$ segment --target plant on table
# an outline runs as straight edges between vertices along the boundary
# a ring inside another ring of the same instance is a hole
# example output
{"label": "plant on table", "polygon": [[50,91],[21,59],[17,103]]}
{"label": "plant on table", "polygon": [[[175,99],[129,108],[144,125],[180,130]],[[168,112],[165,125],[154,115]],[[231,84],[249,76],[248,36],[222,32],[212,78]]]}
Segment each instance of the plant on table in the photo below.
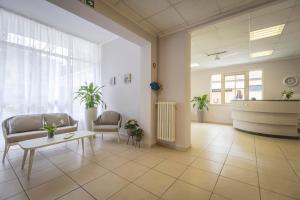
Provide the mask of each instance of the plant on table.
{"label": "plant on table", "polygon": [[139,142],[141,141],[144,134],[144,133],[143,129],[139,128],[138,128],[134,130],[134,133],[135,139],[138,143]]}
{"label": "plant on table", "polygon": [[294,94],[295,93],[294,90],[290,89],[288,89],[281,92],[281,94],[282,98],[286,100],[289,100]]}
{"label": "plant on table", "polygon": [[44,129],[48,131],[47,132],[48,138],[53,138],[56,130],[57,130],[57,126],[54,124],[47,124],[47,122],[44,126]]}

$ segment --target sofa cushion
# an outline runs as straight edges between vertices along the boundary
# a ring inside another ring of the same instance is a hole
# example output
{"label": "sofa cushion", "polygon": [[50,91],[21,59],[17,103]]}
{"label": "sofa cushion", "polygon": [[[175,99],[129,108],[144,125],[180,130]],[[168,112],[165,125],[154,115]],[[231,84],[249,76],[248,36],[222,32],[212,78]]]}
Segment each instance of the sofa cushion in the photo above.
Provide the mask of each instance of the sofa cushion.
{"label": "sofa cushion", "polygon": [[75,126],[67,126],[63,127],[58,127],[56,131],[55,130],[55,134],[59,134],[72,132],[77,131],[77,127]]}
{"label": "sofa cushion", "polygon": [[30,131],[21,133],[11,134],[7,136],[7,140],[9,143],[13,143],[22,141],[32,139],[43,137],[47,136],[47,131],[43,130],[39,130],[41,131]]}
{"label": "sofa cushion", "polygon": [[118,132],[118,125],[95,125],[94,127],[94,131],[105,132]]}
{"label": "sofa cushion", "polygon": [[100,124],[107,125],[114,125],[118,124],[118,122],[120,119],[120,114],[116,112],[112,111],[105,111],[107,112],[103,112],[101,115]]}
{"label": "sofa cushion", "polygon": [[70,120],[68,115],[64,113],[52,113],[50,114],[44,114],[44,119],[45,123],[50,124],[55,124],[57,127],[70,126]]}
{"label": "sofa cushion", "polygon": [[43,129],[43,120],[42,115],[36,114],[34,115],[20,115],[12,118],[9,122],[9,133],[11,134],[23,132],[40,130]]}

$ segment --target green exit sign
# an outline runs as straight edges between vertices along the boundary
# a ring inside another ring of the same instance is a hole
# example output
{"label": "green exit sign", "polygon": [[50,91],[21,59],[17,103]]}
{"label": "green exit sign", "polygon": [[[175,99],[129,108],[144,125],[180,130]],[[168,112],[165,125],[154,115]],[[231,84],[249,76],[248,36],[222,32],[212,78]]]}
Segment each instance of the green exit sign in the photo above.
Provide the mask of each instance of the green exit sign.
{"label": "green exit sign", "polygon": [[94,0],[85,0],[85,3],[91,7],[95,8],[94,7],[95,3],[94,4]]}

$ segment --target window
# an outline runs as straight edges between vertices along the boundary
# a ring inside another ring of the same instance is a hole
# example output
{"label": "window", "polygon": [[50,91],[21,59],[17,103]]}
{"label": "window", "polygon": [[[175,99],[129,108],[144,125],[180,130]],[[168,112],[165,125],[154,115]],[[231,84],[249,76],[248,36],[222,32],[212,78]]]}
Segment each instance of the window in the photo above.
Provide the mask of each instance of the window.
{"label": "window", "polygon": [[249,99],[253,99],[260,100],[262,99],[262,71],[260,70],[256,70],[258,71],[250,71],[249,74]]}
{"label": "window", "polygon": [[18,114],[56,112],[66,112],[82,122],[84,118],[84,107],[79,105],[80,100],[73,100],[74,92],[78,90],[80,86],[86,82],[98,82],[100,75],[100,65],[99,48],[98,44],[93,43],[23,17],[0,8],[0,92],[0,120]]}
{"label": "window", "polygon": [[213,104],[218,104],[229,103],[233,100],[241,100],[250,99],[261,100],[263,97],[263,89],[262,74],[262,70],[256,70],[254,71],[249,71],[249,73],[244,73],[232,74],[224,75],[223,80],[221,74],[216,74],[211,76],[211,82],[210,103]]}
{"label": "window", "polygon": [[211,78],[211,86],[210,103],[213,104],[219,104],[223,103],[221,101],[221,74],[215,74],[217,75],[212,75]]}
{"label": "window", "polygon": [[243,100],[245,97],[245,75],[243,74],[238,74],[240,75],[235,75],[225,76],[225,103],[230,103],[232,99],[233,100]]}

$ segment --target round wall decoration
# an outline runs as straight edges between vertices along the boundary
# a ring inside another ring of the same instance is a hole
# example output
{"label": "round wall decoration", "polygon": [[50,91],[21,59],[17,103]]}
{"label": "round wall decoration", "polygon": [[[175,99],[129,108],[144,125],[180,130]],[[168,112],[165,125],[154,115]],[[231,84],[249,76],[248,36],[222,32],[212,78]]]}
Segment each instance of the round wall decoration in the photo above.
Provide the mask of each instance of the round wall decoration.
{"label": "round wall decoration", "polygon": [[287,86],[292,87],[296,86],[298,83],[298,78],[295,76],[288,76],[283,79],[283,84]]}

